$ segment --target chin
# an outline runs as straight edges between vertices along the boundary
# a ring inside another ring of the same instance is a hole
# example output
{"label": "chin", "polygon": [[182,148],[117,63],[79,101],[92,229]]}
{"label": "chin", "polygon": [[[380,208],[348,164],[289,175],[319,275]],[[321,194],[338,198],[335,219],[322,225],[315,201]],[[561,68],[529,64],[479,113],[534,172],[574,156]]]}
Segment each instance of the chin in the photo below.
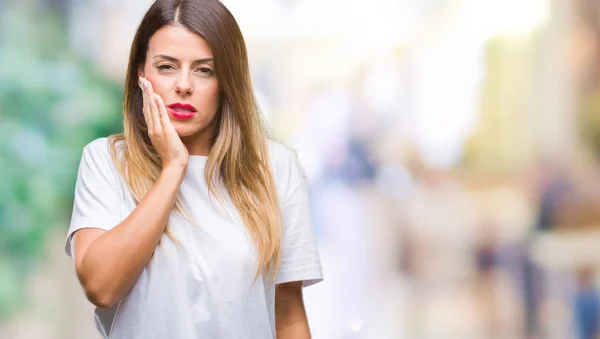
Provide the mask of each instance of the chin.
{"label": "chin", "polygon": [[191,127],[193,126],[183,126],[180,124],[174,124],[175,129],[177,133],[180,137],[187,137],[195,135],[202,131],[202,129],[197,126]]}

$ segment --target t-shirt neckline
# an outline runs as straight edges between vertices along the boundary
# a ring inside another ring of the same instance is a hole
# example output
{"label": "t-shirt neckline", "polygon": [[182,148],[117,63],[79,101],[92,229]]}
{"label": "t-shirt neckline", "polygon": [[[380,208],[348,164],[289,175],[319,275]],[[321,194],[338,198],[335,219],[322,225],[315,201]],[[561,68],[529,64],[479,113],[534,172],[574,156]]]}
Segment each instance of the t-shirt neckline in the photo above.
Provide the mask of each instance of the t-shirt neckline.
{"label": "t-shirt neckline", "polygon": [[188,167],[204,167],[207,161],[208,157],[209,156],[195,155],[191,155],[189,156]]}

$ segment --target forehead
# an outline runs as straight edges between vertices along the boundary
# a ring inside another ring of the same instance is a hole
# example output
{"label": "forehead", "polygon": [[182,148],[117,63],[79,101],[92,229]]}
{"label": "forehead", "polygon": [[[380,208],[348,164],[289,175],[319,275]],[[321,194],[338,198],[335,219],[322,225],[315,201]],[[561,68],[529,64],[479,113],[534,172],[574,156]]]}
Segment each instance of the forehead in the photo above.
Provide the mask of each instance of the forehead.
{"label": "forehead", "polygon": [[178,25],[168,25],[156,31],[154,35],[150,38],[148,50],[149,57],[160,54],[168,55],[176,58],[182,60],[188,59],[193,60],[204,58],[211,58],[213,55],[211,48],[203,37],[197,34],[191,32],[185,27]]}

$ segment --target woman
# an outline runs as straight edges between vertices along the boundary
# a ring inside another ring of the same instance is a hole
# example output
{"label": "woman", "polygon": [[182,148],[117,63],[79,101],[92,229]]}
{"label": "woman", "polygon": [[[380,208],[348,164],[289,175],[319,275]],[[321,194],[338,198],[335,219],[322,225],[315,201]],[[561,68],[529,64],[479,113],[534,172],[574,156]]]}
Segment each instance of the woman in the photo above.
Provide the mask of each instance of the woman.
{"label": "woman", "polygon": [[322,271],[309,213],[305,175],[294,153],[284,146],[268,139],[253,96],[244,41],[236,21],[228,10],[217,0],[158,0],[151,7],[141,22],[132,45],[126,81],[123,110],[124,134],[94,140],[84,148],[76,185],[73,213],[65,247],[67,254],[73,257],[77,276],[88,298],[96,307],[96,325],[104,337],[113,339],[154,338],[310,338],[302,297],[302,287],[322,281]]}

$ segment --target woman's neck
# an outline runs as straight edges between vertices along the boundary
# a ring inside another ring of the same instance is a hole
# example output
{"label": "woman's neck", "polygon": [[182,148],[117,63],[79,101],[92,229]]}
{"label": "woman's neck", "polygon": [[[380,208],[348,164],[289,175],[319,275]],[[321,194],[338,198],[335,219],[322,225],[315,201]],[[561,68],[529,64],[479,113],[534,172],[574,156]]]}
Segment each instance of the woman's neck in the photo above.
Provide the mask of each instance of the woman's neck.
{"label": "woman's neck", "polygon": [[196,155],[205,156],[209,155],[211,146],[210,143],[210,134],[205,137],[199,135],[181,137],[181,140],[188,150],[189,155]]}

